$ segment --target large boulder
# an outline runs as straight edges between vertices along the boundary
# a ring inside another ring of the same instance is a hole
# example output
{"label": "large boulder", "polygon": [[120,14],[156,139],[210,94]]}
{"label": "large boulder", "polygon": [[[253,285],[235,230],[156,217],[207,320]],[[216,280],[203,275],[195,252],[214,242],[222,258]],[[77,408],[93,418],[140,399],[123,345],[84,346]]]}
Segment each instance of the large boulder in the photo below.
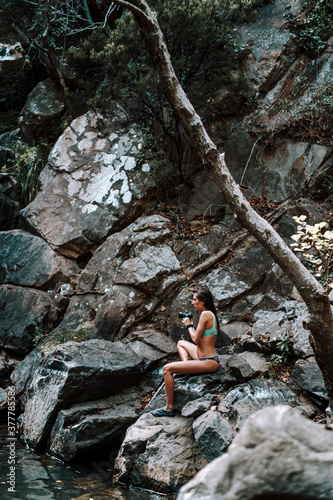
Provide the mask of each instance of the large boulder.
{"label": "large boulder", "polygon": [[239,430],[250,415],[261,408],[269,406],[288,405],[297,406],[299,403],[295,393],[290,389],[286,383],[276,380],[255,379],[231,389],[228,392],[221,400],[219,404],[218,409],[222,417],[226,419],[235,430]]}
{"label": "large boulder", "polygon": [[207,465],[195,478],[182,488],[176,500],[253,500],[261,498],[274,498],[280,500],[294,498],[314,500],[320,498],[333,498],[333,433],[322,426],[303,417],[297,410],[284,406],[265,408],[252,415],[229,447],[228,452]]}
{"label": "large boulder", "polygon": [[57,256],[53,249],[42,238],[20,230],[12,230],[14,231],[0,232],[0,284],[11,284],[44,289],[44,290],[53,289],[57,284],[59,288],[62,283],[71,282],[80,271],[76,263],[61,256]]}
{"label": "large boulder", "polygon": [[27,390],[24,413],[21,418],[20,427],[22,436],[31,447],[35,447],[46,438],[52,427],[60,410],[69,408],[75,404],[91,401],[118,393],[135,382],[143,369],[142,359],[129,347],[119,342],[112,343],[100,340],[91,340],[80,343],[74,342],[68,342],[57,347],[50,352],[45,348],[44,355],[35,372],[31,383]]}
{"label": "large boulder", "polygon": [[253,379],[261,375],[263,376],[268,374],[268,364],[265,358],[262,354],[254,352],[245,352],[247,351],[232,356],[228,362],[228,365],[234,375],[240,383],[242,383],[248,380]]}
{"label": "large boulder", "polygon": [[[98,248],[85,268],[82,272],[79,283],[79,289],[86,292],[91,290],[108,291],[117,282],[116,277],[121,268],[122,274],[126,275],[127,284],[131,285],[131,280],[129,276],[131,274],[136,283],[140,281],[140,277],[147,275],[145,281],[149,280],[149,271],[146,269],[146,273],[138,267],[132,266],[132,272],[129,271],[130,263],[140,255],[140,250],[146,250],[151,247],[152,253],[155,245],[159,246],[172,234],[169,219],[158,215],[151,215],[153,216],[141,217],[121,231],[109,236],[103,244]],[[158,271],[155,272],[154,277],[158,276]],[[163,264],[167,267],[167,261]]]}
{"label": "large boulder", "polygon": [[141,416],[128,430],[115,463],[115,471],[120,482],[135,485],[164,493],[171,493],[177,491],[182,485],[196,474],[207,463],[193,437],[192,420],[179,416],[172,418],[155,418],[150,412]]}
{"label": "large boulder", "polygon": [[154,392],[160,384],[163,377],[161,370],[155,370],[151,376],[151,370],[174,353],[175,347],[163,334],[150,330],[144,330],[133,333],[125,339],[124,344],[129,346],[142,359],[143,370],[149,372],[139,384],[137,380],[133,380],[133,386],[113,396],[101,400],[78,404],[60,411],[50,434],[50,452],[65,461],[69,461],[75,458],[108,449],[115,449],[119,439],[130,425],[136,421],[144,409],[146,396],[150,400],[150,394]]}
{"label": "large boulder", "polygon": [[111,449],[115,449],[118,444],[119,439],[130,425],[138,419],[143,398],[147,395],[147,389],[140,387],[134,387],[118,394],[101,400],[78,404],[60,411],[50,434],[49,447],[51,454],[66,462],[85,456]]}
{"label": "large boulder", "polygon": [[167,359],[176,353],[176,345],[172,340],[163,334],[152,329],[141,329],[133,332],[126,337],[122,342],[126,345],[130,345],[131,349],[141,357],[143,361],[145,370],[154,368],[162,361]]}
{"label": "large boulder", "polygon": [[143,143],[142,131],[134,125],[130,128],[123,126],[127,115],[117,108],[118,116],[105,122],[97,114],[89,113],[74,120],[57,141],[48,158],[48,164],[41,174],[42,190],[33,202],[21,212],[23,226],[27,225],[39,234],[55,248],[73,258],[93,250],[120,226],[124,227],[143,211],[146,203],[151,197],[154,184],[150,165],[142,160],[141,150]]}
{"label": "large boulder", "polygon": [[22,286],[2,285],[0,288],[0,340],[2,347],[15,351],[17,353],[28,354],[33,348],[33,338],[36,327],[41,325],[45,327],[48,323],[52,324],[57,319],[57,311],[54,310],[54,303],[50,296],[47,292],[27,288]]}
{"label": "large boulder", "polygon": [[90,330],[92,336],[112,340],[127,333],[127,329],[143,311],[149,312],[150,305],[172,280],[176,279],[181,269],[181,265],[167,240],[171,233],[169,226],[171,222],[164,217],[154,215],[139,218],[125,229],[108,237],[106,241],[100,246],[82,272],[79,282],[77,295],[72,298],[61,326],[75,328],[79,325]]}
{"label": "large boulder", "polygon": [[63,114],[65,110],[65,106],[64,99],[58,85],[51,77],[37,84],[37,85],[30,93],[23,108],[19,121],[21,132],[24,137],[27,141],[32,141],[42,137],[47,137],[51,139],[55,139],[59,136],[60,130],[59,125]]}
{"label": "large boulder", "polygon": [[[316,144],[310,145],[306,142],[281,141],[275,145],[273,149],[266,150],[261,153],[261,160],[265,165],[265,182],[264,191],[266,199],[278,202],[294,197],[299,196],[304,189],[316,175],[318,169],[322,174],[330,169],[332,165],[332,148]],[[257,174],[252,169],[245,178],[245,183],[251,187],[257,186]]]}
{"label": "large boulder", "polygon": [[193,427],[194,435],[199,447],[207,461],[211,461],[224,453],[228,447],[235,435],[235,432],[227,420],[222,417],[217,411],[209,410],[194,420]]}
{"label": "large boulder", "polygon": [[294,366],[291,374],[291,378],[294,383],[302,389],[306,391],[313,400],[318,404],[326,409],[328,398],[322,373],[314,357],[308,357],[310,358],[297,360]]}

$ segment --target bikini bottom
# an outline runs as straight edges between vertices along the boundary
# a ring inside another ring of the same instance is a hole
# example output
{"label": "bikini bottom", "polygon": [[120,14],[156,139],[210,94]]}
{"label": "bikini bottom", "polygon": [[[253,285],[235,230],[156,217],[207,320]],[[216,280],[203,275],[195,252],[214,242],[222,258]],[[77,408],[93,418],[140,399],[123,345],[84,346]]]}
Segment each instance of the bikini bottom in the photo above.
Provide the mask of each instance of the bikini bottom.
{"label": "bikini bottom", "polygon": [[198,357],[199,362],[200,361],[209,360],[213,360],[218,362],[219,364],[219,355],[216,353],[214,357]]}

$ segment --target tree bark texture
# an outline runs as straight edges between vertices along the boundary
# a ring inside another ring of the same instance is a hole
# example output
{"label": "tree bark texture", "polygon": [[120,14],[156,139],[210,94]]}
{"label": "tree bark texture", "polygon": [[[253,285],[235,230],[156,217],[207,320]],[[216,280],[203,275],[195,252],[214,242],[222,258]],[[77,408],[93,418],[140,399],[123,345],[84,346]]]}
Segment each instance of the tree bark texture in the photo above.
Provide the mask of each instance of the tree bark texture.
{"label": "tree bark texture", "polygon": [[158,23],[156,14],[150,8],[145,0],[114,0],[114,4],[120,5],[131,10],[139,25],[142,37],[154,64],[159,82],[170,104],[190,139],[192,145],[200,157],[207,172],[214,180],[233,212],[238,222],[250,232],[264,247],[269,254],[279,265],[296,287],[307,306],[309,313],[307,327],[311,332],[313,346],[316,359],[323,375],[331,409],[333,410],[333,318],[330,301],[323,287],[304,266],[272,226],[253,209],[236,183],[227,167],[224,153],[220,153],[208,134],[199,116],[196,112],[179,82],[175,73],[162,31]]}

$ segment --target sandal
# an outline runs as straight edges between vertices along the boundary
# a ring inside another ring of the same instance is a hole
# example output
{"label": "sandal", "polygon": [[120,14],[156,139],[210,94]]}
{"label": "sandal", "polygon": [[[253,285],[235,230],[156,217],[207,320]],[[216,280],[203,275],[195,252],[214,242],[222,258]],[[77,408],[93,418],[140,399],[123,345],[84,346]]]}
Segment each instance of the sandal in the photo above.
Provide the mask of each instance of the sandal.
{"label": "sandal", "polygon": [[155,410],[151,412],[154,416],[159,417],[163,417],[165,416],[170,417],[174,417],[175,415],[175,411],[174,409],[170,410],[166,410],[162,408]]}

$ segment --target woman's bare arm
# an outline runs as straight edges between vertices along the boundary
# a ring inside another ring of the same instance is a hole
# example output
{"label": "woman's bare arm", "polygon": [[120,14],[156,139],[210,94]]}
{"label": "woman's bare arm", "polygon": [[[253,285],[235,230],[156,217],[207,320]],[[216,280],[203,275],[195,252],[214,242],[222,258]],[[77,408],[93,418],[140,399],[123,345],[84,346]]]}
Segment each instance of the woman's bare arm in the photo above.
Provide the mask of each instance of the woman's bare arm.
{"label": "woman's bare arm", "polygon": [[184,318],[183,323],[186,326],[191,325],[191,328],[188,329],[191,338],[194,343],[197,344],[199,343],[202,336],[206,327],[206,325],[210,318],[211,317],[208,311],[203,311],[200,316],[198,325],[196,329],[194,327],[191,323],[190,319],[188,318]]}

